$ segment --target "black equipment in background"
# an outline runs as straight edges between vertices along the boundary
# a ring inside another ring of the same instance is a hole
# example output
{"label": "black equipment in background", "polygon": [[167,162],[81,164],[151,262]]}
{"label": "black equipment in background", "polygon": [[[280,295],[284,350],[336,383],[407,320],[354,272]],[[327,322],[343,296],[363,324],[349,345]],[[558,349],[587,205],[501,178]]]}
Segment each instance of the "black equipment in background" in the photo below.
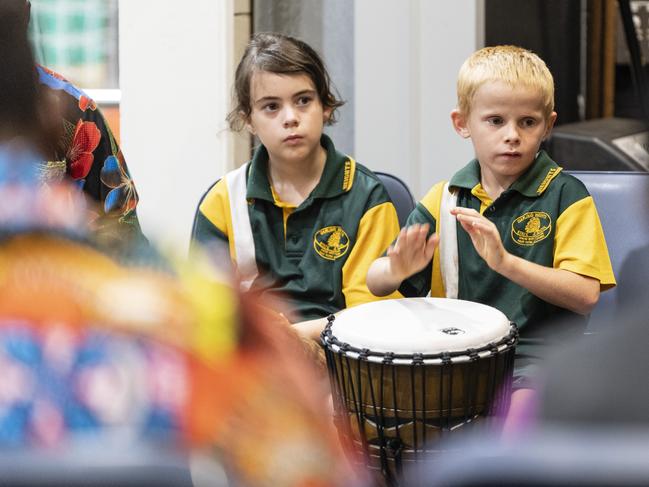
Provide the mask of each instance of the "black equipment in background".
{"label": "black equipment in background", "polygon": [[555,128],[545,145],[554,160],[562,167],[573,170],[608,171],[634,171],[649,172],[649,132],[646,124],[639,120],[622,118],[603,118],[562,125]]}
{"label": "black equipment in background", "polygon": [[641,120],[622,118],[607,118],[590,120],[557,126],[545,144],[554,160],[567,169],[611,171],[634,171],[649,172],[649,132],[647,124],[649,120],[649,84],[645,75],[640,46],[634,24],[630,0],[617,0],[630,58],[632,76],[638,101],[644,115],[645,123]]}

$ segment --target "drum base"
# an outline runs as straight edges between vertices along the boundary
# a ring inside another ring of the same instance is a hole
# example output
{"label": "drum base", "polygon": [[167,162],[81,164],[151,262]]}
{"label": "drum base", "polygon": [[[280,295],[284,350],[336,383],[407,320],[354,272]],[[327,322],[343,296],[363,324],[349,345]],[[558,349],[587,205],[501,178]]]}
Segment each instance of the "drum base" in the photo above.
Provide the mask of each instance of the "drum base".
{"label": "drum base", "polygon": [[428,363],[416,356],[411,364],[396,363],[389,357],[382,361],[372,360],[365,355],[343,349],[332,350],[325,336],[325,349],[334,402],[335,420],[341,440],[353,462],[365,466],[382,486],[425,486],[424,480],[416,478],[424,463],[429,471],[437,455],[446,448],[444,441],[452,435],[455,441],[460,434],[475,434],[486,430],[491,431],[497,426],[509,407],[516,335],[515,331],[504,346],[491,347],[490,353],[480,355],[474,352],[460,360],[444,360],[440,363]]}
{"label": "drum base", "polygon": [[[372,485],[384,487],[427,487],[429,484],[423,475],[434,470],[439,456],[451,452],[445,441],[452,436],[454,443],[459,441],[461,435],[470,435],[474,437],[478,435],[487,435],[499,427],[500,421],[498,417],[491,417],[483,416],[462,425],[461,429],[439,431],[437,437],[431,440],[422,448],[404,448],[399,439],[395,438],[385,438],[385,444],[381,445],[375,444],[364,445],[360,436],[355,433],[350,434],[345,432],[346,428],[355,420],[351,418],[347,420],[339,418],[336,421],[342,444],[346,446],[346,453],[356,466],[367,469],[373,481]],[[339,424],[350,421],[343,426]]]}

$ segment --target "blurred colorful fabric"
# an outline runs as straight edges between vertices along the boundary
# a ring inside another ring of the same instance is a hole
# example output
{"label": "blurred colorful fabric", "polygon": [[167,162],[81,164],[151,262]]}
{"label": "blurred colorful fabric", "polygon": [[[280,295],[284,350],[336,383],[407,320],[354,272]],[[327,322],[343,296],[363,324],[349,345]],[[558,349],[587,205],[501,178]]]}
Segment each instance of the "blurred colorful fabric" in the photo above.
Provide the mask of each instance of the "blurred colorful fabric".
{"label": "blurred colorful fabric", "polygon": [[4,377],[0,382],[0,444],[15,446],[60,446],[76,439],[87,440],[89,435],[112,434],[128,438],[177,443],[182,439],[189,385],[186,357],[178,350],[155,341],[116,336],[107,332],[75,330],[67,326],[55,323],[36,329],[28,323],[5,321],[0,328],[0,365]]}
{"label": "blurred colorful fabric", "polygon": [[0,144],[0,214],[0,230],[4,233],[40,229],[82,235],[86,233],[87,209],[84,199],[68,185],[55,185],[40,187],[41,173],[41,157],[19,140]]}
{"label": "blurred colorful fabric", "polygon": [[189,263],[171,263],[172,273],[155,267],[127,265],[102,252],[83,237],[85,226],[83,196],[66,180],[41,186],[33,154],[23,147],[13,146],[0,155],[0,340],[0,446],[60,448],[78,441],[114,437],[211,450],[225,466],[236,486],[351,486],[363,484],[344,459],[333,424],[324,385],[302,344],[283,318],[254,296],[239,296],[238,286],[212,262],[199,256]]}

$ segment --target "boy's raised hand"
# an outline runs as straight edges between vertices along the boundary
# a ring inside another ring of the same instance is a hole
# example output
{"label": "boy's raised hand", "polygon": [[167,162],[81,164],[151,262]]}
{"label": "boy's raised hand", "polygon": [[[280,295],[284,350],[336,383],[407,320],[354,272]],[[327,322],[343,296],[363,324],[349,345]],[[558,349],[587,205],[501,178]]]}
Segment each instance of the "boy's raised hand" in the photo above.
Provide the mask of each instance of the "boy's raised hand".
{"label": "boy's raised hand", "polygon": [[463,228],[469,235],[475,248],[478,253],[492,270],[498,271],[506,258],[507,252],[503,245],[499,232],[494,223],[489,220],[474,209],[459,207],[451,209],[451,214],[455,215]]}
{"label": "boy's raised hand", "polygon": [[401,281],[421,270],[429,263],[433,256],[434,251],[439,242],[439,238],[437,234],[433,234],[428,238],[429,224],[415,224],[401,230],[394,245],[389,248],[387,252],[387,256],[389,260],[389,270],[393,277],[397,278]]}

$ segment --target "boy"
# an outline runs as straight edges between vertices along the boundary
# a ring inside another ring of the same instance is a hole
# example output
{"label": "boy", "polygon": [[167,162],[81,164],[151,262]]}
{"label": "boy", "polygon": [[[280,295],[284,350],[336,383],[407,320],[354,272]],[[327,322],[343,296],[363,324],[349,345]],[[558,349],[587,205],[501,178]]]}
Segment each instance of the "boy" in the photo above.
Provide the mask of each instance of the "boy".
{"label": "boy", "polygon": [[[452,177],[446,190],[444,183],[436,184],[417,206],[392,247],[369,268],[367,283],[370,290],[381,297],[397,289],[405,296],[445,296],[480,302],[498,308],[519,326],[521,338],[518,348],[512,409],[516,408],[517,397],[524,398],[531,365],[538,356],[545,339],[539,332],[546,321],[588,314],[597,303],[600,291],[614,286],[615,282],[601,225],[592,199],[581,182],[566,173],[539,147],[555,123],[553,78],[544,62],[533,53],[515,46],[498,46],[481,49],[468,58],[460,69],[457,85],[459,107],[451,112],[452,124],[459,135],[472,140],[476,158]],[[457,230],[456,241],[446,242]],[[441,205],[451,210],[440,211]],[[452,225],[443,225],[448,218]]]}

